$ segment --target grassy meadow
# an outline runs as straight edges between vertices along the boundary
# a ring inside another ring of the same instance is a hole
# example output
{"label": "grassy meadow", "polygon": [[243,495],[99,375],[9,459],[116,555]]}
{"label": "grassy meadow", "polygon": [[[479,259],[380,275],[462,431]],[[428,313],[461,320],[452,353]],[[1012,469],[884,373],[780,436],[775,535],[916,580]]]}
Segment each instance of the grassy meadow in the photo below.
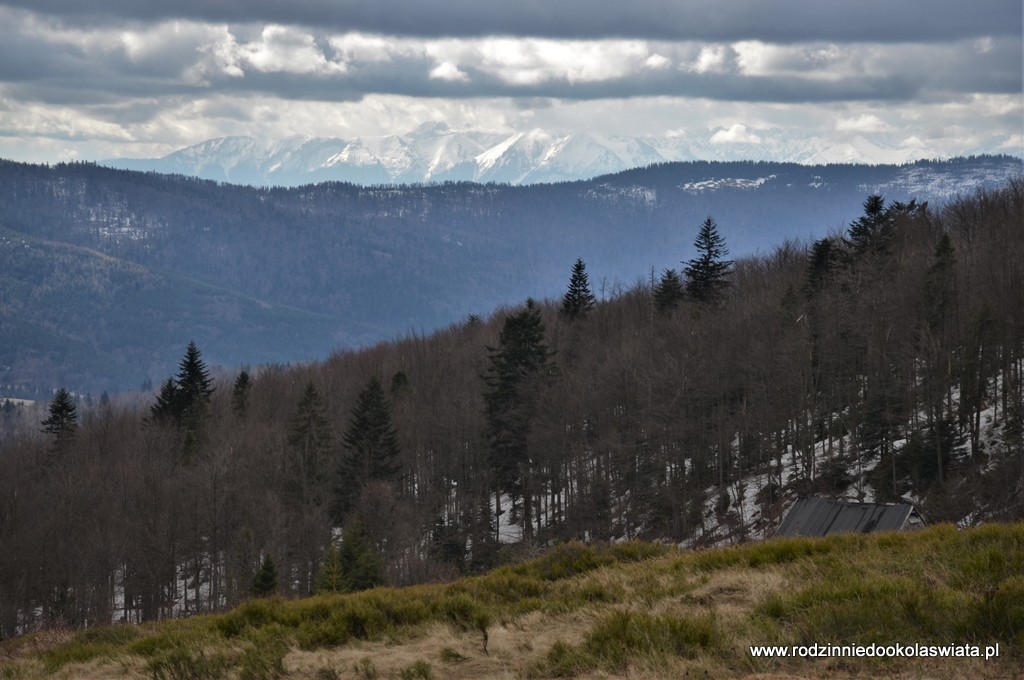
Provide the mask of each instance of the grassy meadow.
{"label": "grassy meadow", "polygon": [[[452,582],[292,600],[256,599],[226,613],[138,626],[119,625],[75,631],[46,631],[0,642],[0,680],[47,678],[187,680],[301,678],[332,680],[339,678],[602,678],[737,677],[1018,678],[1024,676],[1024,524],[988,526],[962,531],[945,524],[914,533],[836,536],[825,539],[781,539],[696,552],[638,543],[596,547],[575,543],[555,547],[542,557]],[[999,658],[867,658],[769,659],[752,657],[750,645],[898,644],[1000,646]]]}

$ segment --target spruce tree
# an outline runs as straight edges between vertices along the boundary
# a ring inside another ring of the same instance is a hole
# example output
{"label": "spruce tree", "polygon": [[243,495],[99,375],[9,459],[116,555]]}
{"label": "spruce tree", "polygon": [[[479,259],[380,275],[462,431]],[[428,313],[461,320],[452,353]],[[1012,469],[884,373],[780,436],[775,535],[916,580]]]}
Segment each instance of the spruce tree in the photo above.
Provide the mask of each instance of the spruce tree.
{"label": "spruce tree", "polygon": [[208,401],[214,390],[208,370],[194,341],[188,345],[185,355],[179,364],[179,372],[177,378],[177,384],[185,410],[192,408],[196,403]]}
{"label": "spruce tree", "polygon": [[[528,435],[544,383],[554,374],[554,367],[548,362],[552,354],[545,343],[545,331],[538,306],[529,298],[523,310],[507,318],[500,334],[498,348],[490,348],[490,365],[484,377],[487,388],[485,395],[487,431],[491,454],[491,465],[499,490],[510,494],[514,500],[529,495],[530,489],[524,488],[528,480],[530,461],[528,442]],[[524,534],[530,535],[529,502],[524,504]]]}
{"label": "spruce tree", "polygon": [[850,225],[848,242],[857,258],[869,254],[884,257],[890,253],[895,236],[897,223],[901,217],[915,215],[927,208],[927,203],[918,204],[915,199],[909,203],[893,202],[886,206],[883,197],[879,195],[870,195],[863,204],[864,214]]}
{"label": "spruce tree", "polygon": [[209,399],[214,390],[208,370],[195,343],[190,341],[184,356],[179,364],[179,372],[175,378],[168,378],[162,385],[156,401],[151,408],[151,415],[154,420],[166,422],[171,421],[190,430],[198,430],[205,415]]}
{"label": "spruce tree", "polygon": [[339,485],[335,500],[335,519],[339,524],[357,499],[363,484],[371,480],[389,480],[394,478],[399,470],[398,461],[399,449],[397,433],[392,423],[391,405],[377,376],[371,378],[359,395],[348,426],[342,440],[346,453],[342,460],[339,472]]}
{"label": "spruce tree", "polygon": [[155,421],[165,423],[171,422],[178,423],[182,409],[181,406],[181,400],[177,386],[173,378],[169,377],[162,385],[155,402],[150,409],[151,418]]}
{"label": "spruce tree", "polygon": [[348,588],[342,563],[340,546],[330,545],[327,550],[315,588],[317,594],[346,592]]}
{"label": "spruce tree", "polygon": [[926,273],[924,301],[926,320],[932,333],[939,336],[945,329],[948,319],[952,317],[955,298],[956,259],[954,249],[949,234],[944,232],[941,236],[934,252],[933,262]]}
{"label": "spruce tree", "polygon": [[925,383],[930,425],[930,442],[934,443],[936,478],[940,483],[944,481],[944,467],[950,456],[950,439],[945,433],[954,425],[943,409],[945,397],[951,391],[953,358],[952,321],[956,310],[956,263],[955,252],[949,234],[944,232],[935,249],[933,262],[926,273],[924,289],[924,319],[927,330],[927,347],[931,352],[931,364]]}
{"label": "spruce tree", "polygon": [[653,300],[656,310],[662,313],[669,312],[677,308],[684,296],[684,289],[682,281],[674,269],[666,269],[653,291]]}
{"label": "spruce tree", "polygon": [[232,408],[235,414],[239,418],[245,418],[248,408],[248,402],[249,394],[252,385],[250,377],[246,370],[242,370],[237,377],[232,390]]}
{"label": "spruce tree", "polygon": [[252,588],[253,595],[257,597],[266,597],[274,594],[277,589],[278,576],[276,566],[269,555],[265,555],[260,567],[255,575]]}
{"label": "spruce tree", "polygon": [[327,466],[333,446],[333,434],[327,418],[324,403],[311,380],[307,385],[297,406],[296,412],[291,420],[288,435],[288,442],[294,453],[295,466],[286,483],[294,500],[303,505],[311,503],[318,506],[324,499],[324,487],[327,480]]}
{"label": "spruce tree", "polygon": [[849,242],[855,254],[859,257],[870,252],[883,253],[887,251],[891,234],[891,216],[885,208],[884,199],[881,195],[870,195],[863,204],[864,214],[852,223],[849,229]]}
{"label": "spruce tree", "polygon": [[75,438],[78,426],[77,419],[77,409],[71,394],[66,388],[60,387],[49,404],[49,417],[42,421],[42,431],[48,434],[53,438],[52,449],[58,451],[65,449]]}
{"label": "spruce tree", "polygon": [[839,244],[832,238],[827,237],[814,241],[808,259],[807,271],[804,286],[804,293],[806,298],[811,299],[832,281],[836,269],[842,260],[843,254]]}
{"label": "spruce tree", "polygon": [[692,299],[703,304],[714,304],[722,300],[725,290],[730,284],[729,278],[731,271],[732,261],[722,259],[728,252],[724,240],[717,231],[717,226],[710,216],[701,226],[694,244],[698,252],[698,257],[685,263],[684,272],[687,278],[686,292]]}
{"label": "spruce tree", "polygon": [[384,563],[359,520],[354,518],[345,528],[339,550],[339,559],[346,593],[369,589],[384,583]]}
{"label": "spruce tree", "polygon": [[562,314],[570,320],[574,320],[586,316],[596,303],[596,299],[590,289],[584,261],[578,258],[573,267],[567,292],[563,297]]}

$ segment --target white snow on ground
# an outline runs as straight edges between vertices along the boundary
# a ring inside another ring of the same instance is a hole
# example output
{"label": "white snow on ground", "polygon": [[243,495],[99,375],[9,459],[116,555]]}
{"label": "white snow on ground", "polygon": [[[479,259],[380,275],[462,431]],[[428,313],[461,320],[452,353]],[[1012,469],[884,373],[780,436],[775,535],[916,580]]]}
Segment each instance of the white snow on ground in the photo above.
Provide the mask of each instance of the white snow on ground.
{"label": "white snow on ground", "polygon": [[[728,486],[730,501],[729,509],[724,517],[719,517],[717,510],[720,492],[716,484],[705,489],[707,498],[704,509],[705,529],[678,544],[682,548],[698,546],[722,545],[746,540],[768,538],[774,535],[785,514],[772,521],[766,521],[756,497],[773,479],[777,479],[778,466],[773,462],[768,471],[752,474]],[[980,473],[991,472],[998,459],[990,454],[1000,443],[1000,429],[1003,425],[998,400],[981,412],[981,431],[978,451],[972,451],[969,435],[963,443],[963,458],[981,457]],[[848,472],[854,481],[843,492],[836,494],[836,498],[866,502],[875,502],[875,490],[867,480],[869,475],[880,462],[878,456],[866,461],[859,460]],[[803,477],[802,462],[799,452],[789,445],[781,458],[783,487]],[[814,443],[814,465],[817,476],[829,459],[826,440]],[[834,438],[832,443],[833,453],[851,451],[851,437],[847,435],[841,438]],[[960,527],[972,526],[980,520],[978,511],[973,511],[957,522]],[[919,507],[921,498],[914,493],[904,495],[904,500]],[[1000,375],[988,389],[989,395],[1000,391],[1001,379]],[[893,452],[900,452],[907,442],[905,438],[893,442]],[[953,390],[952,397],[954,412],[960,399],[959,391]],[[790,491],[787,495],[786,510],[796,498]],[[920,412],[919,419],[924,420],[925,414]]]}
{"label": "white snow on ground", "polygon": [[754,179],[735,178],[710,179],[697,182],[689,182],[681,185],[681,189],[689,193],[702,193],[706,191],[715,191],[727,188],[754,189],[761,186],[767,182],[776,178],[776,174]]}

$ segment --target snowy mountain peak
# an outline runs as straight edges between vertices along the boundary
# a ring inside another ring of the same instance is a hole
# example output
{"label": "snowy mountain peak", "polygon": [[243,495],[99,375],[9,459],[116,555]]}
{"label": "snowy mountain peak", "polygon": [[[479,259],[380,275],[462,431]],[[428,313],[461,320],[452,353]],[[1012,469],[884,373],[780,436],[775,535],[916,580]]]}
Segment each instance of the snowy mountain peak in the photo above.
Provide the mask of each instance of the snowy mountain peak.
{"label": "snowy mountain peak", "polygon": [[[214,138],[157,159],[114,159],[103,163],[111,167],[182,174],[241,184],[294,186],[323,181],[345,181],[359,184],[412,183],[451,181],[469,181],[519,184],[579,180],[663,162],[701,160],[726,161],[730,160],[779,161],[812,164],[850,163],[901,164],[924,158],[936,158],[940,155],[918,143],[910,145],[867,138],[856,134],[840,137],[812,137],[784,130],[749,130],[743,126],[705,130],[677,130],[662,136],[615,136],[586,132],[560,134],[538,128],[511,133],[501,133],[453,129],[443,122],[425,122],[406,134],[344,138],[296,136],[269,142],[242,136]],[[993,140],[993,148],[980,152],[998,154],[1005,140]]]}

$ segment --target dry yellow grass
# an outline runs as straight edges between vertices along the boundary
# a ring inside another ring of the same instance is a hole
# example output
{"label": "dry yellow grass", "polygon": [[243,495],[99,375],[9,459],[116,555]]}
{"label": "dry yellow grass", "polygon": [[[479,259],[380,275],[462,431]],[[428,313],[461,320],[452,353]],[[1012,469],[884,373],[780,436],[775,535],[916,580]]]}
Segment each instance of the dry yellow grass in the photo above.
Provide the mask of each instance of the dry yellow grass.
{"label": "dry yellow grass", "polygon": [[[0,680],[31,680],[48,677],[100,680],[153,678],[154,640],[197,640],[209,657],[219,655],[230,662],[222,678],[244,680],[239,659],[261,639],[286,640],[283,678],[380,678],[427,677],[446,680],[555,677],[652,679],[671,678],[874,678],[999,680],[1024,677],[1021,644],[1024,640],[1021,566],[1024,562],[1024,525],[961,533],[944,526],[915,536],[845,537],[823,541],[773,542],[695,554],[670,551],[645,559],[624,549],[614,560],[591,548],[571,547],[541,560],[453,583],[297,602],[270,601],[254,610],[141,629],[142,637],[79,663],[81,643],[67,633],[51,632],[0,644]],[[959,643],[996,636],[1004,645],[1001,659],[755,659],[747,652],[750,645],[826,643],[852,636],[851,642],[866,642],[885,634],[892,620],[910,630],[911,639],[890,642]],[[366,607],[390,608],[391,624],[338,644],[320,643],[302,631],[318,617],[343,610],[365,613]],[[625,641],[607,637],[614,624],[636,626],[637,639]],[[692,622],[681,634],[671,623]],[[400,616],[417,617],[405,624]],[[479,621],[485,621],[486,642]]]}

